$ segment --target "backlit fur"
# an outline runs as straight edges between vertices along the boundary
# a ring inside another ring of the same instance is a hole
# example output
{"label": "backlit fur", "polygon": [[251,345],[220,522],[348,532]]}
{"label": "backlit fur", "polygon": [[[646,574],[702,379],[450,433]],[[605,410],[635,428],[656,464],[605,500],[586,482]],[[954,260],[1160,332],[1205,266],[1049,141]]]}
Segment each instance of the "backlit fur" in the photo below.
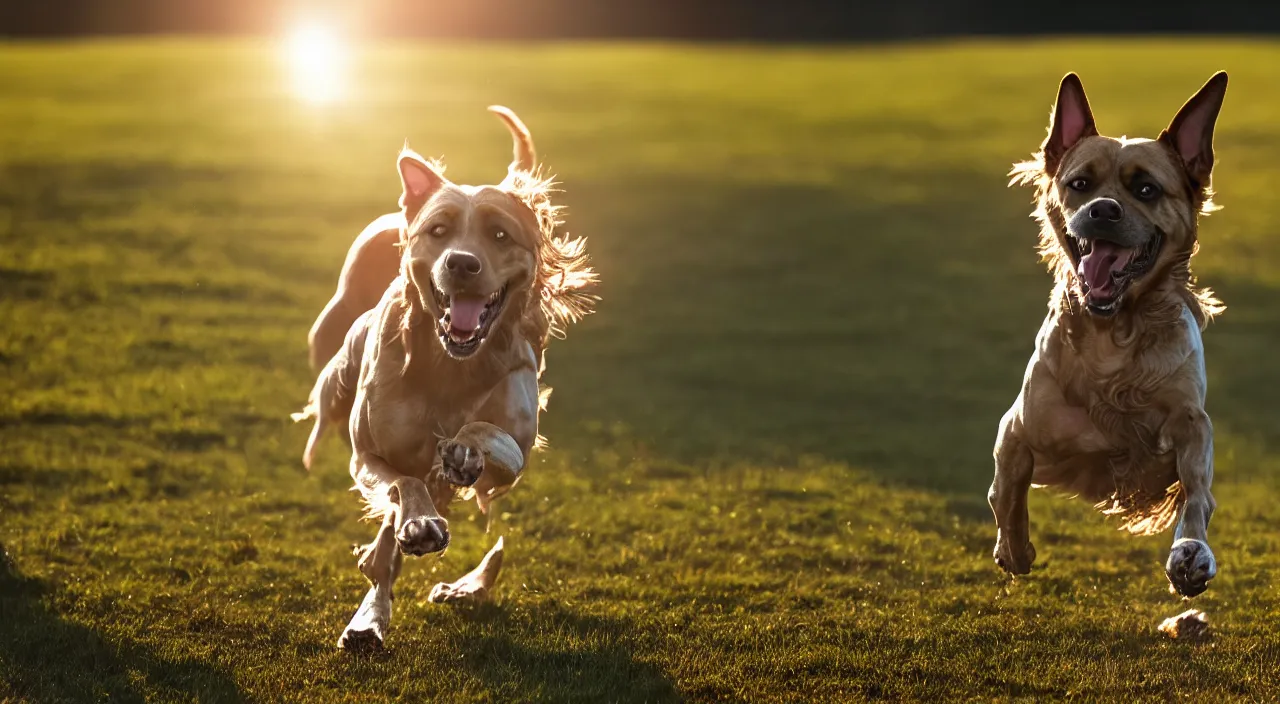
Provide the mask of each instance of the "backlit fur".
{"label": "backlit fur", "polygon": [[1017,398],[1000,422],[994,450],[995,476],[988,496],[998,528],[994,558],[1001,567],[1013,574],[1026,574],[1037,556],[1029,534],[1028,491],[1034,486],[1050,487],[1091,500],[1100,511],[1119,518],[1119,528],[1135,534],[1155,534],[1177,525],[1165,570],[1174,591],[1189,597],[1203,592],[1217,570],[1206,532],[1215,504],[1210,489],[1213,463],[1212,426],[1204,407],[1207,386],[1201,330],[1224,307],[1211,291],[1197,287],[1189,266],[1198,246],[1197,218],[1211,210],[1212,131],[1226,91],[1226,75],[1219,73],[1196,92],[1156,141],[1100,136],[1081,83],[1073,73],[1063,78],[1047,138],[1033,158],[1012,167],[1011,184],[1035,187],[1035,217],[1040,225],[1039,250],[1054,279],[1048,307]]}

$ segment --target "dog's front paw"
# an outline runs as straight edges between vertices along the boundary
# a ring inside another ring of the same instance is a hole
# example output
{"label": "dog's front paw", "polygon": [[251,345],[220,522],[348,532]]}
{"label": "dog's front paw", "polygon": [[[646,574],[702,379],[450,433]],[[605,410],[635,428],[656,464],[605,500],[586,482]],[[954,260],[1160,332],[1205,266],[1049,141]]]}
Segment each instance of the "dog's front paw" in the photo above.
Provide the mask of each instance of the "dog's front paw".
{"label": "dog's front paw", "polygon": [[382,650],[384,640],[380,628],[371,627],[362,629],[354,629],[349,627],[343,631],[338,643],[338,648],[351,653],[372,653]]}
{"label": "dog's front paw", "polygon": [[1008,540],[1004,532],[999,531],[997,541],[993,554],[994,561],[1002,570],[1015,575],[1028,574],[1036,557],[1036,551],[1030,540],[1023,542],[1021,546],[1016,546],[1012,541]]}
{"label": "dog's front paw", "polygon": [[342,633],[337,644],[340,649],[350,652],[367,653],[378,651],[382,649],[391,614],[391,598],[389,590],[382,590],[375,586],[368,591],[360,607]]}
{"label": "dog's front paw", "polygon": [[441,551],[448,547],[450,537],[447,522],[441,518],[429,518],[420,516],[405,520],[395,537],[401,551],[408,555],[419,556]]}
{"label": "dog's front paw", "polygon": [[438,454],[441,459],[444,475],[447,481],[455,486],[470,487],[476,483],[484,469],[484,458],[480,452],[464,444],[451,439],[444,439],[438,445]]}
{"label": "dog's front paw", "polygon": [[1185,538],[1177,541],[1173,544],[1165,569],[1172,591],[1185,597],[1193,597],[1202,593],[1207,589],[1208,583],[1216,574],[1216,560],[1208,544],[1197,539]]}

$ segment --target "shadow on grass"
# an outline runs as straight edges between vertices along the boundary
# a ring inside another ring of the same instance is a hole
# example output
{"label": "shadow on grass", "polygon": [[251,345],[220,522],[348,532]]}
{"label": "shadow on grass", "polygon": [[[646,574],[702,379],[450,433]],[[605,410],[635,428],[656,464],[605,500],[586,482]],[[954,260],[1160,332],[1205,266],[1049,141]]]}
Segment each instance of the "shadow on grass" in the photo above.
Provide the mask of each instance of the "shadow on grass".
{"label": "shadow on grass", "polygon": [[[983,497],[991,475],[991,453],[998,420],[1015,398],[1052,283],[1037,258],[1027,193],[1005,188],[1003,180],[966,173],[890,174],[852,170],[827,185],[747,186],[698,181],[625,184],[567,184],[574,233],[587,235],[602,279],[599,312],[549,349],[547,382],[557,390],[544,421],[551,445],[589,456],[614,423],[677,462],[740,460],[788,467],[799,454],[813,454],[867,470],[888,482]],[[1247,280],[1212,281],[1232,308],[1207,331],[1211,414],[1270,449],[1280,445],[1280,415],[1269,391],[1279,379],[1276,365],[1266,365],[1277,327],[1273,289]],[[626,192],[633,202],[618,204],[616,192]]]}
{"label": "shadow on grass", "polygon": [[40,581],[21,576],[0,547],[0,701],[10,697],[26,702],[79,702],[165,700],[212,702],[239,701],[243,699],[235,683],[226,674],[193,660],[167,658],[141,645],[116,638],[109,640],[92,629],[64,620],[43,601],[47,588]]}
{"label": "shadow on grass", "polygon": [[486,687],[496,701],[621,702],[661,702],[682,700],[673,683],[658,666],[638,660],[625,621],[585,614],[552,604],[540,604],[533,614],[515,615],[502,606],[488,605],[474,611],[471,626],[458,635],[451,649],[466,654],[463,666]]}
{"label": "shadow on grass", "polygon": [[[617,422],[679,462],[729,458],[790,467],[799,454],[813,454],[871,471],[887,481],[950,491],[985,491],[997,421],[1015,397],[1051,283],[1036,259],[1034,226],[1027,221],[1027,194],[1007,190],[1001,179],[981,179],[967,173],[935,173],[905,177],[864,170],[841,175],[830,185],[743,186],[691,180],[683,183],[567,185],[574,233],[588,235],[602,281],[600,311],[549,348],[547,382],[556,389],[545,424],[553,446],[589,452],[595,441],[579,427]],[[616,194],[620,190],[633,197],[618,227]]]}

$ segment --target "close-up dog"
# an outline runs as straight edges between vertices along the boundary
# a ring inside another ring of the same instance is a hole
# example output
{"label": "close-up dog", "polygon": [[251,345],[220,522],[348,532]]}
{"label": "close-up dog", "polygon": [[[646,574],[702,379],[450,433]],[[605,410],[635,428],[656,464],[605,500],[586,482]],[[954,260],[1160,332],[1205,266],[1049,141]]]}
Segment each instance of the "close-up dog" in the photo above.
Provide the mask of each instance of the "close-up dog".
{"label": "close-up dog", "polygon": [[[538,440],[538,416],[550,391],[539,383],[549,336],[591,312],[595,299],[588,291],[597,278],[587,263],[585,240],[558,234],[560,208],[550,203],[551,182],[540,175],[530,134],[521,121],[506,108],[491,107],[513,134],[515,158],[501,184],[478,186],[455,185],[443,177],[443,168],[405,148],[399,156],[402,212],[377,218],[354,242],[344,264],[338,290],[313,327],[310,339],[312,364],[322,367],[306,408],[294,420],[315,419],[303,461],[310,468],[319,440],[330,425],[339,428],[351,443],[350,472],[365,503],[367,517],[381,523],[374,541],[356,550],[360,569],[373,585],[337,643],[342,649],[380,649],[390,622],[393,586],[404,556],[441,552],[450,544],[446,512],[455,495],[474,495],[482,511],[518,481]],[[501,538],[479,567],[455,583],[435,585],[430,601],[476,601],[486,599],[501,566]]]}
{"label": "close-up dog", "polygon": [[1031,487],[1051,487],[1095,503],[1103,514],[1119,517],[1121,529],[1137,535],[1157,534],[1177,523],[1165,570],[1172,589],[1185,597],[1201,594],[1218,569],[1206,532],[1216,504],[1210,490],[1213,473],[1212,426],[1205,411],[1206,379],[1201,330],[1223,307],[1210,291],[1196,286],[1189,264],[1198,247],[1197,217],[1212,210],[1213,129],[1228,86],[1226,73],[1217,73],[1183,106],[1157,140],[1101,137],[1079,78],[1069,73],[1061,83],[1047,138],[1032,160],[1015,165],[1011,182],[1034,186],[1041,253],[1055,279],[1047,315],[1038,334],[1019,396],[1000,422],[994,453],[995,477],[988,496],[998,529],[994,557],[1001,568],[1013,574],[1028,574],[1036,556],[1029,533],[1028,496]]}

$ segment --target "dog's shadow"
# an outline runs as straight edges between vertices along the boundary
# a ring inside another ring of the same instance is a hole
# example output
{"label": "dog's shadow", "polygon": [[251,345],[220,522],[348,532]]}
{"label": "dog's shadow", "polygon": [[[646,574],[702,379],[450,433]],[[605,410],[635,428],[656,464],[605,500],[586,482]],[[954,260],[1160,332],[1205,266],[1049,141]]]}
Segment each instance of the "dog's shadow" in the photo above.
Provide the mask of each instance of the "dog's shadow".
{"label": "dog's shadow", "polygon": [[45,702],[77,702],[167,700],[223,702],[244,700],[233,680],[224,673],[195,661],[167,658],[142,645],[117,636],[108,639],[95,630],[63,619],[44,600],[49,587],[39,580],[20,575],[0,545],[0,701],[12,696],[18,701]]}
{"label": "dog's shadow", "polygon": [[658,666],[638,659],[629,626],[622,621],[584,613],[554,604],[539,604],[535,614],[520,615],[505,605],[486,604],[472,610],[468,616],[472,626],[455,635],[454,651],[468,654],[462,661],[470,674],[480,680],[496,701],[666,702],[683,700],[672,681]]}

